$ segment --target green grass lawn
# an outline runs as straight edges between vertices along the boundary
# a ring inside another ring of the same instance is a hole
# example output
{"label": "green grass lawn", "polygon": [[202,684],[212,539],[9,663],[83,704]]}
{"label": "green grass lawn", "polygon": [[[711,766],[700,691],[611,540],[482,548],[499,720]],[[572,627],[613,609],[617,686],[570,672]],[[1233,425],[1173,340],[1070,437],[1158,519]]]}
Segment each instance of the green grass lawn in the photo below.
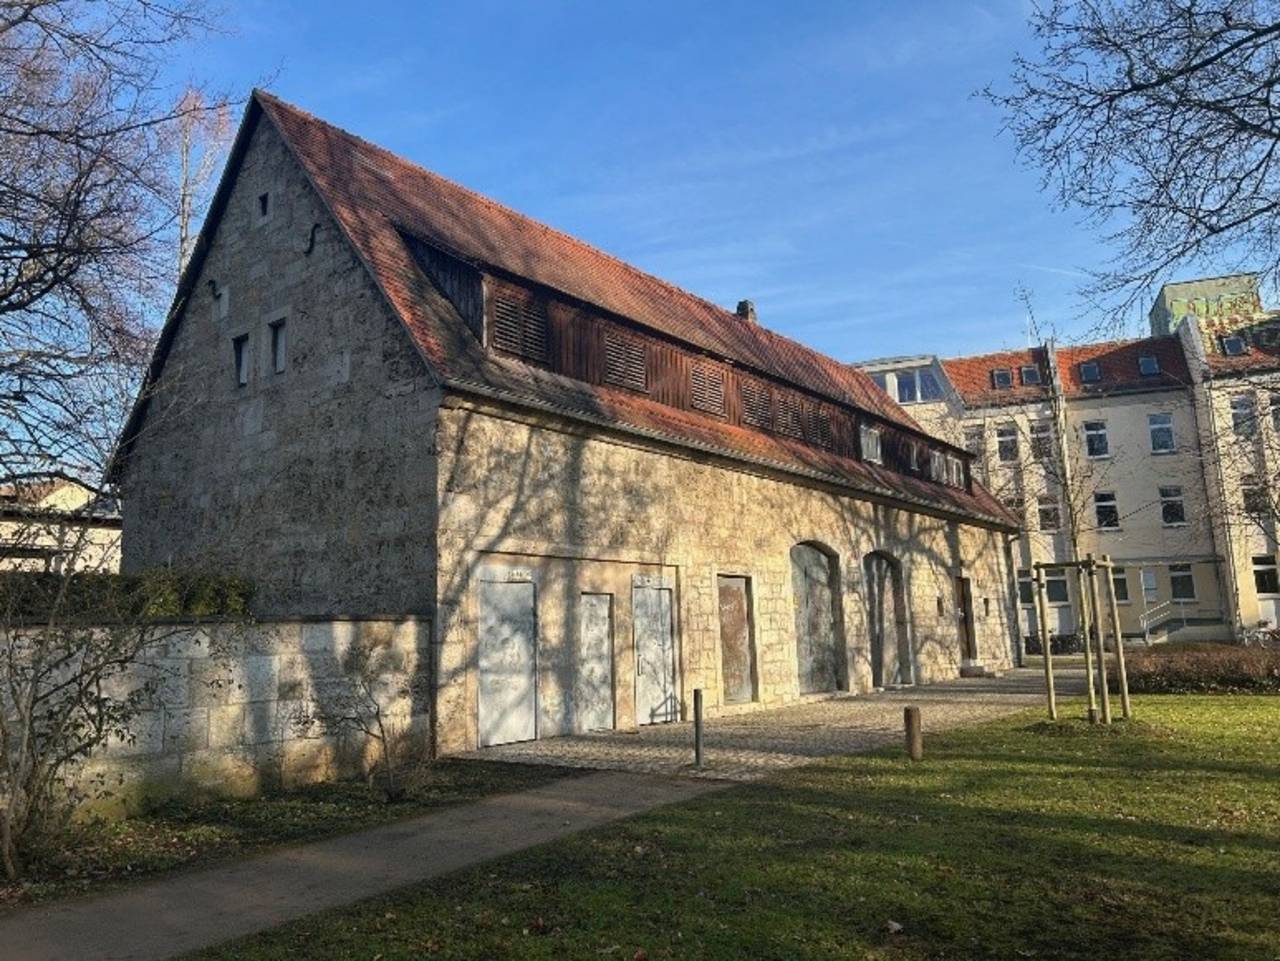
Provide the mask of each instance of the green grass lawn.
{"label": "green grass lawn", "polygon": [[243,961],[286,959],[550,958],[881,959],[1269,959],[1280,958],[1280,697],[1147,697],[1135,699],[1141,721],[1099,730],[1071,720],[1051,726],[1032,715],[928,739],[926,761],[913,765],[896,752],[834,760],[648,814],[349,909],[327,913],[198,956]]}
{"label": "green grass lawn", "polygon": [[98,890],[167,871],[260,851],[279,844],[315,839],[369,827],[494,794],[523,790],[573,773],[568,771],[513,764],[442,760],[410,771],[406,777],[408,797],[392,806],[383,802],[380,793],[361,782],[324,784],[248,799],[186,798],[156,803],[137,816],[121,820],[94,819],[76,826],[32,866],[27,877],[19,883],[0,882],[0,906],[44,900]]}

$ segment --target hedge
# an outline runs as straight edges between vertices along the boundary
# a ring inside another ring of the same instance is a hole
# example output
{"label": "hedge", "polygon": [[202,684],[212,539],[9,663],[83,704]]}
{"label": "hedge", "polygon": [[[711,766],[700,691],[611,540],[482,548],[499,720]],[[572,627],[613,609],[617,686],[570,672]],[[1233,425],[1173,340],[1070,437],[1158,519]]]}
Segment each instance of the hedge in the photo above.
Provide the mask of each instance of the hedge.
{"label": "hedge", "polygon": [[1249,648],[1225,645],[1161,653],[1159,649],[1135,651],[1127,655],[1127,672],[1131,693],[1280,693],[1280,650]]}
{"label": "hedge", "polygon": [[69,574],[12,571],[0,573],[0,618],[11,624],[34,624],[49,621],[51,617],[59,622],[116,623],[143,620],[183,620],[247,616],[253,597],[253,584],[241,578],[191,570],[159,569],[137,574],[81,573]]}

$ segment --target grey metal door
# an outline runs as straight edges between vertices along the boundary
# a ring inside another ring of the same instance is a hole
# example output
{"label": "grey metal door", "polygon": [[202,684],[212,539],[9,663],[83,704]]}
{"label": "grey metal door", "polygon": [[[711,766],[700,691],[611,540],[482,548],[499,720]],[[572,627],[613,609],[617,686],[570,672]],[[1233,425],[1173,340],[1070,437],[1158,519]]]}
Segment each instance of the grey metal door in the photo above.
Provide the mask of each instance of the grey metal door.
{"label": "grey metal door", "polygon": [[573,699],[574,730],[580,732],[612,728],[614,724],[614,712],[612,618],[613,594],[581,594],[579,601],[579,647],[576,665]]}
{"label": "grey metal door", "polygon": [[740,703],[754,701],[756,694],[756,666],[751,634],[750,614],[748,596],[748,579],[743,576],[718,576],[719,613],[722,662],[723,693],[725,703]]}
{"label": "grey metal door", "polygon": [[676,691],[675,652],[672,616],[672,592],[667,588],[633,587],[633,630],[636,664],[635,680],[636,720],[639,725],[670,722],[677,720],[679,703]]}
{"label": "grey metal door", "polygon": [[830,557],[811,545],[799,544],[791,548],[791,555],[799,688],[802,694],[833,691],[838,688],[841,672],[836,626],[832,570],[833,563]]}
{"label": "grey metal door", "polygon": [[481,581],[479,587],[480,626],[478,648],[478,725],[480,746],[486,746],[534,739],[536,735],[536,655],[537,633],[534,584],[527,582],[505,582]]}
{"label": "grey metal door", "polygon": [[885,676],[887,617],[888,598],[892,589],[890,565],[886,559],[875,554],[869,554],[865,560],[869,653],[873,687],[882,689],[885,685]]}

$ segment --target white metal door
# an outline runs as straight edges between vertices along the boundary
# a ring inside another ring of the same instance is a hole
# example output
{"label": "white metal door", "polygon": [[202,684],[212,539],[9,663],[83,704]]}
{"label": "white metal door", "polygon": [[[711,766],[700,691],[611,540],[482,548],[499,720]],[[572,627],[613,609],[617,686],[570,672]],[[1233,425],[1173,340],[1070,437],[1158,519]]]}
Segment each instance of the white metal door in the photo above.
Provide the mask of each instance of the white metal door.
{"label": "white metal door", "polygon": [[527,582],[480,581],[479,588],[480,626],[478,648],[478,725],[480,746],[486,746],[534,739],[536,735],[536,646],[537,634],[534,584]]}
{"label": "white metal door", "polygon": [[614,724],[612,613],[613,594],[581,594],[579,601],[580,642],[576,666],[573,699],[574,730],[580,732],[613,728]]}
{"label": "white metal door", "polygon": [[675,652],[672,617],[672,592],[668,589],[636,586],[633,590],[633,629],[636,664],[636,721],[641,725],[674,721],[678,718],[678,698],[676,693]]}

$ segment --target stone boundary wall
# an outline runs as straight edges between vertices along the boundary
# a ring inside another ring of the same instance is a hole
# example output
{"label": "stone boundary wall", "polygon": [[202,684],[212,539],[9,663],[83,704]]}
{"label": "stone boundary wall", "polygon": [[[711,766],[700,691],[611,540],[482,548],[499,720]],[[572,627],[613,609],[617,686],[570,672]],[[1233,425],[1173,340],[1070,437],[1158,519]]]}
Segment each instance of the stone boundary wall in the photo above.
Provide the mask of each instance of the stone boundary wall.
{"label": "stone boundary wall", "polygon": [[149,679],[155,688],[154,705],[135,718],[128,738],[115,738],[89,761],[83,777],[105,776],[110,806],[128,808],[142,798],[192,790],[247,797],[265,790],[366,773],[378,746],[352,725],[333,723],[338,716],[372,715],[376,703],[389,730],[427,746],[430,621],[424,617],[327,620],[288,620],[239,625],[174,626],[135,674],[115,680],[120,693]]}

